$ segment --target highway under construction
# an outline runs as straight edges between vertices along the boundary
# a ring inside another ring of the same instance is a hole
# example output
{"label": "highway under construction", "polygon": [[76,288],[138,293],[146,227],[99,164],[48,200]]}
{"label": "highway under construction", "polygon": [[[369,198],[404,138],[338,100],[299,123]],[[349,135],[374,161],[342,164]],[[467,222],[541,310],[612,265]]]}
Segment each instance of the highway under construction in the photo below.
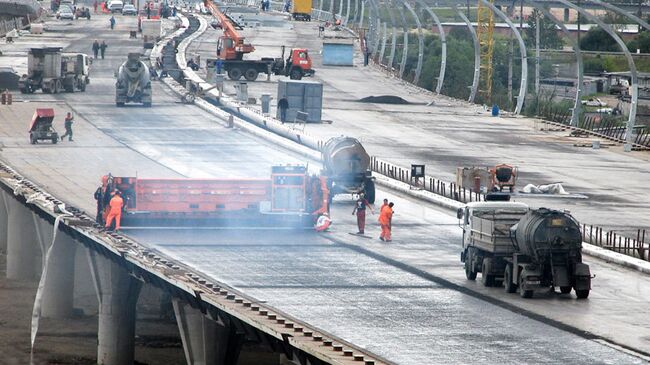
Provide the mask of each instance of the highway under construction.
{"label": "highway under construction", "polygon": [[[372,60],[367,67],[353,29],[315,21],[329,17],[315,10],[311,22],[295,21],[274,2],[270,12],[258,13],[258,4],[217,4],[212,11],[177,5],[176,16],[161,20],[161,35],[152,50],[143,50],[143,39],[131,36],[138,19],[100,11],[89,19],[66,21],[46,17],[44,34],[26,34],[9,42],[1,41],[0,65],[11,65],[26,74],[29,49],[44,46],[61,47],[64,53],[90,53],[96,38],[109,44],[105,57],[94,58],[85,91],[14,93],[11,105],[0,105],[0,266],[7,278],[0,282],[0,344],[0,363],[133,364],[367,364],[512,363],[637,364],[650,362],[648,251],[605,250],[588,228],[632,233],[650,223],[645,185],[650,169],[647,150],[624,152],[623,146],[594,150],[578,149],[566,130],[541,131],[537,120],[520,117],[493,117],[481,107],[425,91],[389,75]],[[241,28],[234,31],[256,46],[249,59],[276,59],[285,45],[285,72],[243,83],[220,74],[216,50],[228,46],[222,22],[236,19]],[[52,110],[55,128],[63,129],[63,115],[74,114],[74,140],[30,141],[27,130],[36,110]],[[529,244],[551,257],[524,252],[523,215],[542,207],[556,209],[543,226],[544,238]],[[472,185],[452,195],[458,167],[484,166],[493,189],[508,191],[489,196]],[[351,44],[353,67],[327,65],[331,43],[318,34],[337,35],[332,47]],[[566,196],[527,195],[518,191],[525,185],[560,181],[572,192]],[[295,112],[292,83],[323,95],[319,123],[313,123],[312,93],[303,97],[304,110]],[[379,240],[383,199],[393,202],[392,242]],[[104,227],[117,190],[124,203],[119,230]],[[292,77],[291,66],[298,57],[309,58],[309,74],[302,80]],[[365,233],[360,235],[356,212],[360,196],[367,204]],[[519,268],[518,295],[508,292],[507,268]],[[140,80],[124,90],[120,68]],[[140,102],[121,105],[120,92],[141,97]],[[500,177],[498,167],[510,168],[507,178]],[[114,30],[108,28],[111,15],[118,19]],[[543,244],[554,245],[556,253],[544,251]],[[214,11],[226,11],[230,17],[215,17]],[[382,103],[400,96],[402,104]],[[499,246],[507,250],[497,260]],[[558,248],[569,241],[573,249]],[[478,249],[468,257],[466,247]]]}

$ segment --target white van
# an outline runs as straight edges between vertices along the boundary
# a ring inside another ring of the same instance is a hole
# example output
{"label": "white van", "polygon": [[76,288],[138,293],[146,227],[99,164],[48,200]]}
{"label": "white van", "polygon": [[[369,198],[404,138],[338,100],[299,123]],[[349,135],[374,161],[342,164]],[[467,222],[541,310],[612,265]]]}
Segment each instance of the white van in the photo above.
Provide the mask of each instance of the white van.
{"label": "white van", "polygon": [[108,8],[111,12],[112,13],[121,12],[123,7],[123,1],[119,0],[113,0],[108,3]]}

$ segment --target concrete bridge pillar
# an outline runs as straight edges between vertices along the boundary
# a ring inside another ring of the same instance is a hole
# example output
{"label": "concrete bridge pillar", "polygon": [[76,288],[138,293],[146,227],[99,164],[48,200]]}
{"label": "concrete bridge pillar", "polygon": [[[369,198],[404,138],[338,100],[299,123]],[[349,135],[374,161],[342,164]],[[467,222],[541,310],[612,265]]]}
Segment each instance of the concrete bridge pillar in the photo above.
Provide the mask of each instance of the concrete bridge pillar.
{"label": "concrete bridge pillar", "polygon": [[239,333],[230,321],[215,315],[216,321],[210,318],[197,309],[193,308],[187,303],[174,297],[173,304],[184,348],[187,363],[191,365],[228,365],[237,364],[245,337],[244,333]]}
{"label": "concrete bridge pillar", "polygon": [[73,314],[75,266],[75,256],[77,244],[72,237],[60,231],[57,232],[56,239],[52,247],[53,225],[48,222],[35,216],[36,225],[44,252],[52,248],[48,259],[46,276],[43,289],[41,311],[42,316],[48,318],[68,318]]}
{"label": "concrete bridge pillar", "polygon": [[0,189],[0,251],[6,253],[7,249],[7,235],[8,211],[7,206],[5,200],[5,192]]}
{"label": "concrete bridge pillar", "polygon": [[40,250],[38,249],[36,231],[31,211],[21,203],[7,194],[5,197],[6,209],[8,210],[7,231],[7,265],[6,276],[8,279],[21,280],[34,280],[36,271],[36,259]]}
{"label": "concrete bridge pillar", "polygon": [[217,337],[217,323],[209,319],[202,313],[188,304],[174,297],[172,302],[180,333],[187,363],[190,365],[213,365],[222,364],[217,362],[217,347],[216,343]]}
{"label": "concrete bridge pillar", "polygon": [[133,364],[134,359],[136,312],[136,306],[142,283],[130,275],[128,271],[112,261],[88,251],[91,267],[99,302],[97,363],[101,365],[116,365]]}

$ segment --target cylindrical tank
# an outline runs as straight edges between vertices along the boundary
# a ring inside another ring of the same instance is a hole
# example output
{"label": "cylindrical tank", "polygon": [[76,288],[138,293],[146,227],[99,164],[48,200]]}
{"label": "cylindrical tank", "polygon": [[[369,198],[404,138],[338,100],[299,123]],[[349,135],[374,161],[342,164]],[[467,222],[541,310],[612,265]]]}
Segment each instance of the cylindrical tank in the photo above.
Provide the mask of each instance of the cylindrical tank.
{"label": "cylindrical tank", "polygon": [[351,137],[342,136],[329,139],[323,146],[322,151],[324,165],[328,175],[333,176],[341,176],[363,174],[368,170],[370,162],[370,157],[365,149],[357,139]]}
{"label": "cylindrical tank", "polygon": [[550,249],[557,250],[580,250],[582,241],[579,224],[571,215],[565,212],[543,208],[527,212],[513,228],[520,253],[527,255],[533,258],[538,262],[544,261],[548,254]]}
{"label": "cylindrical tank", "polygon": [[136,93],[141,93],[143,89],[149,86],[150,82],[150,75],[148,67],[143,62],[139,60],[139,54],[129,54],[128,59],[119,69],[118,76],[118,81],[123,83],[126,87],[126,92],[128,97],[132,97],[136,95]]}

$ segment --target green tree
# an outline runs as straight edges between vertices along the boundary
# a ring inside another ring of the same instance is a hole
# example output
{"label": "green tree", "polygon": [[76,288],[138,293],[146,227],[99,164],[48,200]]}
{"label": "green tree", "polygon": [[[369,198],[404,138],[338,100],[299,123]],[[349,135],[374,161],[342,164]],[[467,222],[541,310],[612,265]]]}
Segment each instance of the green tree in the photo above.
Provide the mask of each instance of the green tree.
{"label": "green tree", "polygon": [[582,50],[593,51],[620,51],[618,45],[615,41],[606,31],[599,27],[596,27],[589,30],[585,36],[581,39],[580,43],[580,47]]}
{"label": "green tree", "polygon": [[539,18],[540,32],[540,49],[560,49],[563,47],[564,43],[563,39],[558,35],[558,30],[554,22],[544,17],[542,13],[535,9],[528,20],[528,27],[525,32],[527,49],[535,47],[536,41],[536,36],[537,18]]}
{"label": "green tree", "polygon": [[650,32],[641,32],[637,37],[637,38],[628,42],[627,46],[630,51],[634,53],[638,49],[643,53],[650,53]]}

